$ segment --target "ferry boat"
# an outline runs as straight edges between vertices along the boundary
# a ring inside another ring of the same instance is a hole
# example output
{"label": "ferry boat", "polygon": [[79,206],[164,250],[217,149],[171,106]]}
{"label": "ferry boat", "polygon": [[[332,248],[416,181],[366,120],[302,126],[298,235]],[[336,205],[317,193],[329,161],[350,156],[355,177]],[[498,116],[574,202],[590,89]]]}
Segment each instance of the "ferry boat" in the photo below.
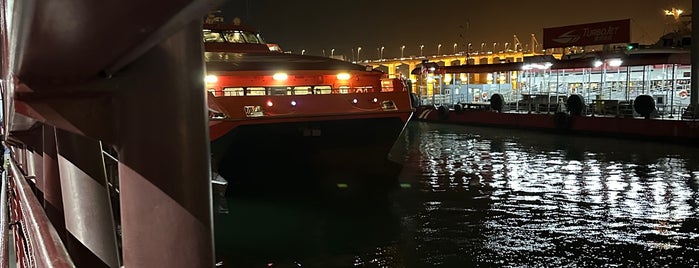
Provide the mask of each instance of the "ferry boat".
{"label": "ferry boat", "polygon": [[213,169],[232,184],[243,181],[250,182],[262,177],[284,179],[323,176],[333,176],[343,188],[348,186],[346,179],[370,178],[377,187],[380,181],[397,175],[400,165],[388,159],[389,152],[410,118],[414,109],[410,93],[404,80],[399,77],[390,78],[383,72],[353,63],[326,57],[285,53],[277,45],[266,43],[258,32],[236,22],[232,24],[206,23],[203,32],[207,76],[206,83],[210,121],[210,133]]}
{"label": "ferry boat", "polygon": [[[678,31],[663,36],[656,44],[648,45],[629,44],[591,52],[555,56],[551,54],[525,57],[515,62],[450,66],[431,66],[431,71],[420,76],[419,84],[425,84],[429,76],[433,79],[447,75],[466,78],[462,84],[441,87],[431,86],[432,91],[421,95],[421,105],[416,112],[417,120],[434,122],[543,130],[563,133],[622,137],[688,144],[695,144],[699,139],[699,122],[694,115],[691,88],[691,52],[689,48],[689,31]],[[417,67],[412,73],[419,74],[427,68]]]}

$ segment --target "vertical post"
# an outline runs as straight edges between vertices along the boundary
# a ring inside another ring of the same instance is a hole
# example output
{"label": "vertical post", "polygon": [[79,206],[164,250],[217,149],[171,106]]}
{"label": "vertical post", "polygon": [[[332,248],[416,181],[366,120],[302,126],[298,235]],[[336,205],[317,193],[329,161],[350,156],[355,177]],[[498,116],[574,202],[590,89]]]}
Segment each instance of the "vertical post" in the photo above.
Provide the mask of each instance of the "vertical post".
{"label": "vertical post", "polygon": [[58,162],[62,191],[62,198],[65,212],[66,246],[78,267],[119,267],[118,252],[116,238],[116,232],[108,189],[101,147],[99,141],[62,130],[56,129],[56,140],[58,155]]}
{"label": "vertical post", "polygon": [[[126,87],[116,92],[120,105],[116,143],[119,159],[120,195],[124,267],[214,267],[212,212],[212,201],[207,114],[205,103],[204,72],[201,37],[201,21],[195,21],[154,47],[120,73]],[[130,107],[153,107],[150,109],[130,109]]]}
{"label": "vertical post", "polygon": [[[699,107],[696,106],[699,105],[699,45],[697,41],[691,43],[691,88],[690,103],[688,109],[690,111],[693,118],[699,118]],[[699,29],[696,27],[699,27],[699,18],[695,19],[692,11],[692,18],[691,22],[692,30],[692,35],[691,33],[692,40],[699,40]],[[699,7],[699,0],[692,0],[692,7]]]}
{"label": "vertical post", "polygon": [[44,190],[44,207],[47,216],[54,226],[58,234],[65,243],[66,239],[65,231],[65,222],[62,197],[57,154],[55,135],[55,127],[48,125],[43,125],[43,145],[44,149],[43,154],[43,168]]}
{"label": "vertical post", "polygon": [[671,104],[670,109],[670,118],[673,118],[674,110],[674,99],[676,87],[676,72],[677,66],[678,65],[674,64],[672,66],[672,76],[671,80],[670,101]]}

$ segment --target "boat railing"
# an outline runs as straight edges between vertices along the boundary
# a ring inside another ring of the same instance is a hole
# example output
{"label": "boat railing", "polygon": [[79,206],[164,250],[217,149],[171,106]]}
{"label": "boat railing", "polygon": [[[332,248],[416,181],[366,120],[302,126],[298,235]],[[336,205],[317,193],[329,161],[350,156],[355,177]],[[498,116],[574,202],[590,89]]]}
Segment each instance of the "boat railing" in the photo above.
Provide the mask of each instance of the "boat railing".
{"label": "boat railing", "polygon": [[9,268],[9,241],[8,237],[9,233],[9,224],[7,196],[8,187],[7,172],[2,171],[1,177],[2,181],[2,191],[0,194],[0,227],[2,230],[2,237],[0,237],[0,268]]}
{"label": "boat railing", "polygon": [[[17,259],[18,267],[75,267],[68,253],[57,232],[51,224],[42,207],[32,191],[27,179],[12,158],[7,160],[10,180],[7,181],[3,180],[3,191],[5,187],[4,183],[8,183],[9,196],[9,200],[11,211],[10,219],[11,225],[14,231],[16,255]],[[2,230],[7,233],[7,228]]]}

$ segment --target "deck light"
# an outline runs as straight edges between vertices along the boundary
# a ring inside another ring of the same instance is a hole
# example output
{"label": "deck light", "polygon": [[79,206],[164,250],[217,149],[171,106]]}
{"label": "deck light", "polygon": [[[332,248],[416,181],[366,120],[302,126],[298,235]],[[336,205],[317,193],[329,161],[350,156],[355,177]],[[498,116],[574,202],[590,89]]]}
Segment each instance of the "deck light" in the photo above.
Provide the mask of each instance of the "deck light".
{"label": "deck light", "polygon": [[375,103],[379,102],[378,101],[378,99],[377,98],[373,98],[372,102]]}
{"label": "deck light", "polygon": [[358,101],[356,98],[352,100],[353,105],[354,104],[357,104],[358,102]]}
{"label": "deck light", "polygon": [[216,75],[209,75],[205,76],[205,79],[204,79],[206,83],[215,83],[219,80],[218,79]]}
{"label": "deck light", "polygon": [[618,58],[608,59],[608,64],[612,67],[617,67],[621,66],[622,62],[622,60]]}
{"label": "deck light", "polygon": [[298,103],[294,100],[293,101],[292,99],[291,104],[294,108],[297,104]]}
{"label": "deck light", "polygon": [[288,75],[285,73],[276,73],[273,75],[273,79],[277,81],[286,81],[288,79]]}
{"label": "deck light", "polygon": [[350,74],[348,73],[341,73],[337,74],[337,79],[340,80],[349,80],[350,78]]}
{"label": "deck light", "polygon": [[273,102],[270,100],[268,100],[266,104],[268,105],[266,106],[272,107],[273,106]]}
{"label": "deck light", "polygon": [[595,60],[593,64],[594,69],[595,68],[599,67],[603,65],[603,62],[600,60]]}

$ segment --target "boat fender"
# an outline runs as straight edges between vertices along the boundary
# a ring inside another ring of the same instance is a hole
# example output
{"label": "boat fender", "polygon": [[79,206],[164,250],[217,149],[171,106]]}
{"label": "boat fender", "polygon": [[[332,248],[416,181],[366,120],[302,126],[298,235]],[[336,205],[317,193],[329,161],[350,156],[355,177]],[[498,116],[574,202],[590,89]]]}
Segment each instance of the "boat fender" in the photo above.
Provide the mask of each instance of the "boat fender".
{"label": "boat fender", "polygon": [[633,107],[636,112],[642,116],[647,119],[651,117],[649,116],[654,112],[656,108],[655,105],[655,101],[653,97],[649,95],[640,95],[635,98],[635,99],[633,103]]}
{"label": "boat fender", "polygon": [[577,116],[582,115],[585,107],[584,100],[582,96],[578,94],[574,94],[569,96],[566,102],[566,107],[567,109],[570,113],[570,115]]}
{"label": "boat fender", "polygon": [[454,105],[454,110],[456,113],[460,113],[463,112],[463,108],[462,104],[457,103],[457,104]]}
{"label": "boat fender", "polygon": [[444,105],[440,105],[442,106],[439,106],[437,110],[438,110],[439,114],[442,119],[447,119],[449,114],[449,108]]}
{"label": "boat fender", "polygon": [[413,108],[417,108],[420,104],[420,102],[418,96],[416,94],[411,92],[410,94],[410,98],[411,104]]}
{"label": "boat fender", "polygon": [[563,112],[556,112],[553,117],[554,123],[554,127],[559,130],[568,130],[571,128],[572,124],[572,117],[569,115]]}
{"label": "boat fender", "polygon": [[501,94],[497,93],[491,95],[490,104],[491,109],[496,111],[501,113],[504,107],[504,98]]}

